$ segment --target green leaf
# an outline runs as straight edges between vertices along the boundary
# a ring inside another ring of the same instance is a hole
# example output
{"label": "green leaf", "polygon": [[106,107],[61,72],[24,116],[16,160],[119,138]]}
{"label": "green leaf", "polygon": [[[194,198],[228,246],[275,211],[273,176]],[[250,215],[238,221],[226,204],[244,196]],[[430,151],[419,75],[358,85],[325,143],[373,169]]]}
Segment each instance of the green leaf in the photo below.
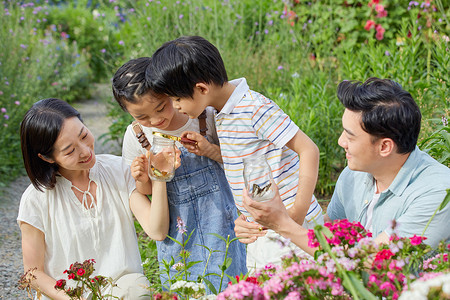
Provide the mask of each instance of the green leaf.
{"label": "green leaf", "polygon": [[214,233],[209,233],[207,234],[212,235],[226,242],[226,239],[218,234]]}
{"label": "green leaf", "polygon": [[[346,284],[351,284],[355,288],[358,293],[358,295],[351,295],[354,296],[360,296],[360,298],[367,300],[378,300],[378,298],[365,288],[362,282],[354,273],[348,272],[348,277],[350,282]],[[344,285],[346,280],[344,278]]]}
{"label": "green leaf", "polygon": [[439,211],[443,210],[447,205],[450,201],[450,189],[446,189],[447,193],[445,197],[439,207]]}
{"label": "green leaf", "polygon": [[214,286],[208,279],[204,278],[203,279],[203,280],[206,286],[215,294],[217,294],[217,291]]}

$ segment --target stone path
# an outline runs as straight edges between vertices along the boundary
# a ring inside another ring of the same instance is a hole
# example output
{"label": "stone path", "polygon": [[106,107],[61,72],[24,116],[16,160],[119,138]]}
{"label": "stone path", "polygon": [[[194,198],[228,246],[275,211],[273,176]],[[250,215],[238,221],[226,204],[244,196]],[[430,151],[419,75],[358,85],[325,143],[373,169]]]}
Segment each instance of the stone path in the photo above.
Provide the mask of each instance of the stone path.
{"label": "stone path", "polygon": [[[0,195],[0,295],[0,299],[10,300],[17,299],[28,299],[25,292],[17,288],[17,282],[23,272],[21,244],[21,237],[19,228],[16,221],[21,195],[30,183],[28,177],[19,177],[10,184],[8,188],[4,189]],[[96,154],[105,153],[111,153],[120,155],[120,146],[114,143],[108,143],[104,146],[97,138],[108,131],[108,127],[112,121],[106,116],[107,112],[107,107],[106,102],[111,99],[109,85],[99,85],[93,94],[92,99],[79,102],[73,105],[80,113],[86,125],[96,137],[95,148]]]}

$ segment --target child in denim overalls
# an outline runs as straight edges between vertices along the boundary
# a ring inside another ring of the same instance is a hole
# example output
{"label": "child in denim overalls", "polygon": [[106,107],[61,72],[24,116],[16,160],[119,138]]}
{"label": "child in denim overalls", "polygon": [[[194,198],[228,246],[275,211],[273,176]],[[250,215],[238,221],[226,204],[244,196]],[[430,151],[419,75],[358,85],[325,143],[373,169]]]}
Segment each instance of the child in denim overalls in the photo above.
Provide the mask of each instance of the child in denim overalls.
{"label": "child in denim overalls", "polygon": [[[222,274],[219,265],[223,264],[225,253],[225,242],[207,233],[217,233],[225,238],[230,234],[230,239],[235,237],[234,228],[234,221],[237,217],[237,212],[232,195],[221,164],[221,156],[214,124],[214,108],[206,108],[206,123],[196,119],[190,119],[185,115],[173,109],[172,102],[167,96],[155,95],[145,86],[145,70],[150,61],[148,56],[128,61],[116,73],[113,80],[113,93],[120,106],[131,114],[139,123],[150,145],[153,139],[152,131],[178,136],[184,136],[197,141],[198,147],[193,150],[188,150],[177,141],[177,145],[181,152],[181,166],[176,170],[174,179],[166,184],[169,203],[170,219],[169,236],[181,242],[183,238],[177,227],[177,218],[181,217],[186,226],[189,235],[195,229],[186,247],[190,254],[188,261],[202,261],[189,268],[191,275],[190,280],[196,280],[198,275],[204,274],[205,266],[209,253],[202,245],[221,252],[214,252],[209,260],[205,274],[211,273]],[[151,182],[148,177],[145,152],[136,136],[136,132],[131,124],[124,135],[122,156],[131,167],[132,174],[135,179],[138,190],[147,194],[151,194]],[[232,265],[225,271],[228,275],[233,276],[246,273],[245,256],[245,248],[242,243],[234,242],[230,246],[227,257],[232,258]],[[175,262],[180,261],[179,255],[181,246],[167,238],[157,242],[158,261],[175,259]],[[209,276],[207,277],[219,291],[220,276]],[[205,128],[207,135],[199,134],[199,126],[202,122],[208,124]],[[161,278],[163,286],[168,278],[163,272]],[[229,278],[224,278],[222,290],[226,287]],[[175,274],[176,270],[171,270],[171,277]]]}

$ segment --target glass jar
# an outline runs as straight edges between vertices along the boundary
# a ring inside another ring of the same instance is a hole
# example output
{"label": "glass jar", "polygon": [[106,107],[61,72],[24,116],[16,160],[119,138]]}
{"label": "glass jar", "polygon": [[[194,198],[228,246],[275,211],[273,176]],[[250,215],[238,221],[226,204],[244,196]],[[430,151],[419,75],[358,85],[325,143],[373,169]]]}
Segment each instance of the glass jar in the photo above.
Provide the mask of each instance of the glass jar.
{"label": "glass jar", "polygon": [[261,155],[263,156],[249,157],[244,159],[243,162],[244,165],[243,174],[245,185],[249,193],[251,198],[256,201],[262,202],[270,200],[274,197],[275,194],[273,188],[274,180],[273,182],[272,172],[265,155]]}
{"label": "glass jar", "polygon": [[157,136],[153,136],[153,139],[151,147],[149,151],[149,166],[148,170],[149,176],[152,180],[161,181],[170,181],[174,177],[175,171],[175,161],[176,157],[175,146],[175,142],[172,140]]}

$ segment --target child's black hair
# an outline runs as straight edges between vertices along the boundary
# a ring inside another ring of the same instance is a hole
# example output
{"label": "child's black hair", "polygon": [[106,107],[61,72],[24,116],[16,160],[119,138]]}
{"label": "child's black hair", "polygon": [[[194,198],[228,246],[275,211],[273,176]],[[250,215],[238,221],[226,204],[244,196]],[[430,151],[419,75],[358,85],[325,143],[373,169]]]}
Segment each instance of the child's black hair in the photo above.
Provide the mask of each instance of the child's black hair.
{"label": "child's black hair", "polygon": [[151,57],[140,57],[142,58],[133,59],[121,66],[114,75],[112,83],[112,90],[115,99],[123,110],[127,112],[126,103],[136,103],[139,101],[139,97],[150,92],[145,80],[145,71],[151,60]]}
{"label": "child's black hair", "polygon": [[215,84],[221,86],[228,81],[228,79],[224,63],[218,50],[215,46],[205,39],[198,36],[184,36],[165,43],[153,54],[152,59],[146,70],[146,82],[153,92],[157,94],[164,94],[174,97],[192,98],[194,88],[197,83]]}

